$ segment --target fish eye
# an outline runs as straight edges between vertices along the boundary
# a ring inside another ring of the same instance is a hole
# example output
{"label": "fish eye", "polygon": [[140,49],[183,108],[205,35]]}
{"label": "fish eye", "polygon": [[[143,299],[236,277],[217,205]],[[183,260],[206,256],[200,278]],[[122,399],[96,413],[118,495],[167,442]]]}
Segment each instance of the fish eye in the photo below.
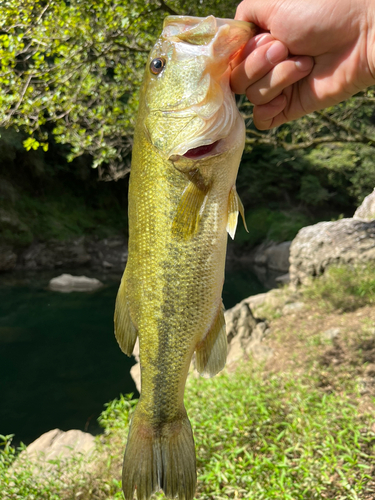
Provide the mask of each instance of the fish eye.
{"label": "fish eye", "polygon": [[156,75],[160,74],[163,70],[165,66],[166,62],[164,58],[156,58],[152,60],[150,64],[150,71],[155,75]]}

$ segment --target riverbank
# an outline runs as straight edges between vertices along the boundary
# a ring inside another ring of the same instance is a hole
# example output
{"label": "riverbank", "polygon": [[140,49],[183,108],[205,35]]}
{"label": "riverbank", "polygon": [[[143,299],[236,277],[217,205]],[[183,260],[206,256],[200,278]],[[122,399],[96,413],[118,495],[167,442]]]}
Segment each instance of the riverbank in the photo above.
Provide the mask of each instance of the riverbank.
{"label": "riverbank", "polygon": [[[375,440],[374,405],[375,387],[375,321],[374,292],[369,290],[362,298],[338,286],[335,293],[348,300],[339,306],[318,289],[306,287],[295,290],[288,288],[270,292],[260,300],[251,299],[256,322],[268,322],[262,342],[273,355],[259,362],[250,355],[239,359],[214,379],[206,380],[191,374],[186,388],[186,404],[195,434],[198,472],[197,499],[224,497],[277,499],[336,498],[372,500],[375,494],[374,470]],[[8,448],[7,461],[0,462],[0,492],[11,499],[36,497],[43,500],[55,495],[62,500],[78,496],[83,500],[121,499],[121,466],[129,422],[135,402],[121,397],[108,405],[100,420],[105,429],[103,435],[98,436],[90,456],[82,455],[56,460],[47,466],[43,462],[28,461],[26,455],[10,470],[5,468],[13,459],[12,450]]]}

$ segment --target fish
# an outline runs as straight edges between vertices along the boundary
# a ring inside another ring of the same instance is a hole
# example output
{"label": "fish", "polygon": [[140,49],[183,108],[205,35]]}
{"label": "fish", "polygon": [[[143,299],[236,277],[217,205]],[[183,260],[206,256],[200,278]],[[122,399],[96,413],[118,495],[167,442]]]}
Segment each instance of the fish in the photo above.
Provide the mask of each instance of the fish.
{"label": "fish", "polygon": [[230,63],[255,32],[254,26],[247,22],[209,17],[169,16],[164,21],[162,32],[150,53],[140,94],[138,114],[135,127],[129,188],[129,226],[128,259],[116,299],[114,323],[116,339],[123,352],[131,357],[136,341],[139,337],[141,373],[141,394],[132,418],[123,463],[122,486],[126,500],[132,500],[136,490],[137,500],[148,500],[154,491],[162,490],[167,497],[182,500],[193,500],[197,482],[195,448],[192,430],[184,404],[184,388],[194,352],[196,368],[202,376],[212,377],[224,368],[227,354],[227,344],[222,293],[228,232],[234,238],[239,212],[244,219],[243,206],[236,192],[235,181],[245,142],[245,127],[229,85]]}

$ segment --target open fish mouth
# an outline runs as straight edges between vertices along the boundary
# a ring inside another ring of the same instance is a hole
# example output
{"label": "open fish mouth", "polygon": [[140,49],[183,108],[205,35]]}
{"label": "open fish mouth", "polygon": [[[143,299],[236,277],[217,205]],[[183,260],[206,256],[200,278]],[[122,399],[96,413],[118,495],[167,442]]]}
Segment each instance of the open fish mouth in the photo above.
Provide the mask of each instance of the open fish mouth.
{"label": "open fish mouth", "polygon": [[220,141],[221,140],[219,140],[209,144],[190,149],[185,153],[184,152],[183,156],[190,159],[200,159],[211,155],[212,152],[216,153],[215,152],[216,147]]}

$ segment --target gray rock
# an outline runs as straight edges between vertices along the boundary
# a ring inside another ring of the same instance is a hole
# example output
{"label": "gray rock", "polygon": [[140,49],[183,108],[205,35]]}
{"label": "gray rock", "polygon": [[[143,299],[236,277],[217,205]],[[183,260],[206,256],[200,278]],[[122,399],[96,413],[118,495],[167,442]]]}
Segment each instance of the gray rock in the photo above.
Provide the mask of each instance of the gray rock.
{"label": "gray rock", "polygon": [[231,309],[225,312],[226,323],[227,327],[228,347],[227,367],[233,365],[240,360],[249,356],[258,361],[262,361],[270,358],[273,354],[272,349],[262,343],[269,330],[266,322],[255,319],[249,305],[252,301],[263,305],[266,294],[259,294],[263,297],[258,297],[258,301],[253,297],[246,299]]}
{"label": "gray rock", "polygon": [[375,221],[368,222],[357,219],[348,218],[330,222],[322,222],[301,229],[292,243],[290,251],[290,278],[293,285],[305,283],[312,277],[321,275],[330,265],[347,264],[357,264],[375,259]]}
{"label": "gray rock", "polygon": [[291,243],[290,241],[280,243],[276,243],[271,241],[263,243],[257,247],[252,254],[253,261],[256,266],[263,266],[269,269],[274,271],[287,273],[289,270],[289,254]]}
{"label": "gray rock", "polygon": [[263,305],[266,302],[269,295],[268,292],[258,294],[250,297],[246,299],[246,301],[249,306],[252,310]]}
{"label": "gray rock", "polygon": [[58,458],[66,458],[78,453],[89,455],[95,449],[95,438],[91,434],[77,430],[70,430],[66,432],[62,431],[59,429],[54,429],[42,435],[28,446],[23,453],[26,453],[29,459],[32,460],[38,459],[51,460]]}
{"label": "gray rock", "polygon": [[289,284],[290,282],[290,275],[291,274],[288,273],[284,274],[275,278],[275,281],[280,284],[282,285]]}
{"label": "gray rock", "polygon": [[[16,269],[37,270],[46,270],[60,268],[76,268],[84,266],[90,266],[90,268],[118,272],[123,272],[127,258],[127,246],[125,238],[119,236],[101,240],[81,236],[82,237],[66,241],[51,240],[46,242],[39,242],[35,241],[30,245],[22,250],[16,251],[4,245],[0,245],[0,271],[13,269],[16,264]],[[13,216],[11,211],[0,210],[0,232],[2,227],[28,235],[28,229],[23,223]]]}
{"label": "gray rock", "polygon": [[49,288],[54,291],[56,291],[68,293],[74,291],[86,292],[95,290],[99,288],[104,285],[100,281],[94,278],[89,278],[85,276],[75,276],[68,274],[62,274],[61,276],[51,279],[49,283]]}
{"label": "gray rock", "polygon": [[85,238],[81,237],[74,240],[64,241],[51,240],[45,243],[35,242],[23,252],[20,258],[21,267],[28,269],[54,269],[60,267],[80,267],[89,264],[91,259],[85,248]]}
{"label": "gray rock", "polygon": [[291,303],[285,304],[283,308],[282,309],[282,314],[285,315],[292,314],[297,312],[301,310],[305,307],[305,304],[302,302],[295,302]]}
{"label": "gray rock", "polygon": [[337,337],[338,337],[341,332],[341,329],[337,327],[338,328],[332,328],[328,329],[323,332],[322,332],[321,336],[323,340],[332,340]]}
{"label": "gray rock", "polygon": [[358,207],[353,216],[354,219],[360,219],[368,221],[375,219],[375,187],[373,191],[373,192],[369,194],[369,195],[365,197],[361,205]]}
{"label": "gray rock", "polygon": [[227,360],[226,362],[227,366],[230,366],[235,363],[244,358],[244,355],[245,351],[243,346],[241,340],[240,336],[237,336],[233,338],[229,348],[229,351],[227,356]]}

